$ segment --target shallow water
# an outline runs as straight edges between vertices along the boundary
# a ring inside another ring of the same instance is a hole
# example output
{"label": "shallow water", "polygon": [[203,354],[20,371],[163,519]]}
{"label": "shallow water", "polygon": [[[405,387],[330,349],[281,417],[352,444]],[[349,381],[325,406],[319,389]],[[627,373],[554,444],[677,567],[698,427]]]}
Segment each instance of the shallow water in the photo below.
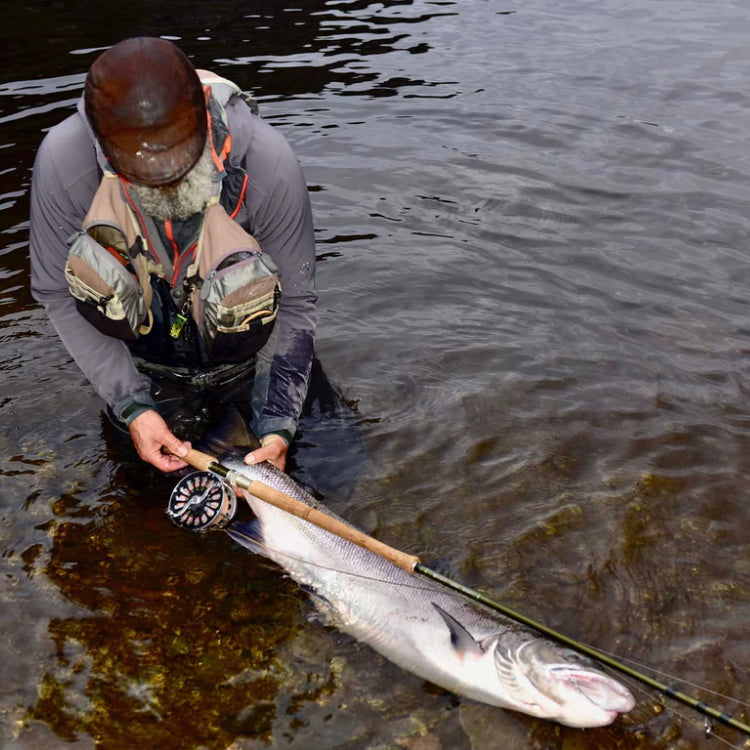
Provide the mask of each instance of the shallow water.
{"label": "shallow water", "polygon": [[[690,748],[743,745],[737,733],[717,727],[721,739],[705,740],[700,717],[643,689],[636,710],[610,728],[581,732],[458,699],[391,665],[367,648],[314,621],[306,597],[271,564],[247,554],[222,535],[202,537],[174,529],[163,513],[172,482],[144,469],[102,419],[101,406],[28,294],[28,191],[34,152],[45,130],[71,112],[96,52],[126,35],[151,34],[176,39],[199,66],[215,69],[258,95],[262,112],[292,143],[308,178],[316,220],[320,303],[319,357],[348,404],[368,461],[324,424],[306,434],[297,458],[334,509],[385,541],[430,560],[448,560],[466,582],[574,637],[744,702],[750,700],[750,594],[748,324],[750,162],[749,19],[742,2],[682,0],[662,3],[445,1],[252,3],[154,4],[136,0],[113,10],[97,3],[7,4],[0,90],[0,287],[1,384],[0,619],[0,745],[5,748],[102,747],[509,749]],[[735,703],[695,693],[747,720]]]}

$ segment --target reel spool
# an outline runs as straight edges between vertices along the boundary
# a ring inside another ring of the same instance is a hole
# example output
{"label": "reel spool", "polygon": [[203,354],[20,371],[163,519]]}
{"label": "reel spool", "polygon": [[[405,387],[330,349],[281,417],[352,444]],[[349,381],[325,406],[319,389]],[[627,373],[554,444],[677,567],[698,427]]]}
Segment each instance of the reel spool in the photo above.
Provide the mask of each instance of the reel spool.
{"label": "reel spool", "polygon": [[236,495],[231,487],[218,476],[210,472],[200,471],[189,474],[180,480],[171,493],[166,512],[174,524],[182,528],[200,531],[213,527],[221,530],[233,520],[237,507]]}

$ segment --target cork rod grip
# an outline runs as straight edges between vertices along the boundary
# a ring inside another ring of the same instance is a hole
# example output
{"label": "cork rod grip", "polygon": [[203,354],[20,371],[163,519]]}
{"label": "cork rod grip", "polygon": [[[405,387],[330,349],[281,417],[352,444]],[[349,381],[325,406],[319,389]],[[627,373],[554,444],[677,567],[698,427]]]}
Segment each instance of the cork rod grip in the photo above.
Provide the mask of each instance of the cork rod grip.
{"label": "cork rod grip", "polygon": [[191,449],[184,459],[188,464],[201,471],[209,471],[226,476],[231,483],[264,501],[299,518],[317,526],[386,559],[411,574],[420,560],[417,556],[410,555],[385,544],[351,526],[316,509],[264,483],[250,479],[239,472],[229,471],[210,455]]}

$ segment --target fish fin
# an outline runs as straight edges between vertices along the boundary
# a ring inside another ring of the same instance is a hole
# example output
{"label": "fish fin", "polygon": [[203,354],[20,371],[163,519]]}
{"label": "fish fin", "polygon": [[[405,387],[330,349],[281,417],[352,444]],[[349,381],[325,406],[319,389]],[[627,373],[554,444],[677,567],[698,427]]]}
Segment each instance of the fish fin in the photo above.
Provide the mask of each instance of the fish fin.
{"label": "fish fin", "polygon": [[235,521],[226,529],[227,534],[235,541],[252,552],[259,555],[268,556],[264,546],[264,540],[260,524],[256,519],[249,522]]}
{"label": "fish fin", "polygon": [[336,617],[336,612],[330,601],[319,593],[314,587],[304,584],[300,584],[300,588],[309,596],[314,606],[314,610],[309,614],[307,618],[310,623],[326,626],[335,626],[339,623]]}
{"label": "fish fin", "polygon": [[482,654],[483,650],[481,646],[466,629],[463,625],[434,602],[431,602],[433,606],[441,616],[450,631],[451,643],[453,647],[459,654],[462,657],[468,654],[472,654],[478,656]]}
{"label": "fish fin", "polygon": [[224,413],[217,423],[208,428],[195,442],[193,447],[197,450],[214,455],[219,455],[233,447],[244,449],[245,453],[260,447],[260,442],[250,429],[239,411],[236,407],[230,405],[225,408]]}

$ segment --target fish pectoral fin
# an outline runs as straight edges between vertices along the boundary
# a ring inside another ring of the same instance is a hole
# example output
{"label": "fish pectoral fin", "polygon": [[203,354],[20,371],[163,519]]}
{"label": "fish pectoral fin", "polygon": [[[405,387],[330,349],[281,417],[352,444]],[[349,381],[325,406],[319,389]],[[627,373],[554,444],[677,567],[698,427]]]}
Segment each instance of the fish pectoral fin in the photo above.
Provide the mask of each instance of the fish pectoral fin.
{"label": "fish pectoral fin", "polygon": [[331,602],[317,591],[313,586],[301,583],[300,588],[309,596],[315,608],[307,616],[308,622],[324,626],[331,626],[336,627],[339,623],[339,619],[336,611]]}
{"label": "fish pectoral fin", "polygon": [[431,603],[440,615],[450,631],[451,644],[458,654],[462,658],[468,654],[479,656],[484,653],[482,647],[466,629],[465,627],[438,605],[434,602]]}
{"label": "fish pectoral fin", "polygon": [[252,552],[267,557],[267,553],[265,549],[262,531],[257,519],[248,522],[234,521],[225,531],[232,539]]}

